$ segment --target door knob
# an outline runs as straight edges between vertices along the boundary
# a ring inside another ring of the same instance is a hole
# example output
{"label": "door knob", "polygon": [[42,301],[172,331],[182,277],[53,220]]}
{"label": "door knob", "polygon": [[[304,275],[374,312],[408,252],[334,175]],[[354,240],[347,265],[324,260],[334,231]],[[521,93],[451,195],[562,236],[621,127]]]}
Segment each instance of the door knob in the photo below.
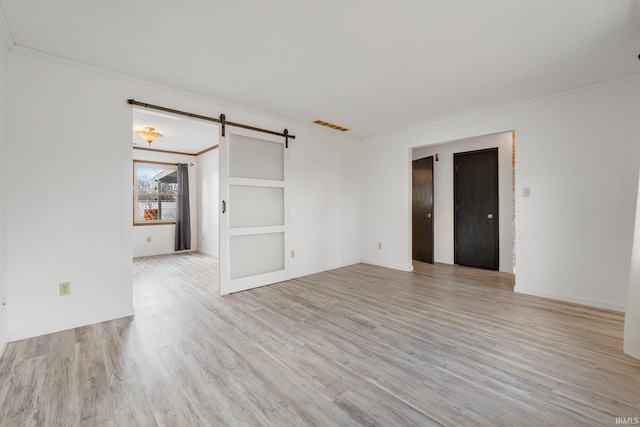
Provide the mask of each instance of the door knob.
{"label": "door knob", "polygon": [[432,217],[432,213],[430,212],[426,214],[426,218],[431,219]]}
{"label": "door knob", "polygon": [[493,217],[493,216],[490,212],[487,216],[488,219],[492,219]]}

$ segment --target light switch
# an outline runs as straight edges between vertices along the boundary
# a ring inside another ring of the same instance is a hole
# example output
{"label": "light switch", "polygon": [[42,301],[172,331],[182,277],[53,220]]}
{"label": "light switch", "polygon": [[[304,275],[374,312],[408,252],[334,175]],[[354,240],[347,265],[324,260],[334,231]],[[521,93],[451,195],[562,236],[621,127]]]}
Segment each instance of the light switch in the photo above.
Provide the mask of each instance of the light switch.
{"label": "light switch", "polygon": [[531,195],[531,189],[528,187],[524,187],[523,190],[523,197],[530,197]]}

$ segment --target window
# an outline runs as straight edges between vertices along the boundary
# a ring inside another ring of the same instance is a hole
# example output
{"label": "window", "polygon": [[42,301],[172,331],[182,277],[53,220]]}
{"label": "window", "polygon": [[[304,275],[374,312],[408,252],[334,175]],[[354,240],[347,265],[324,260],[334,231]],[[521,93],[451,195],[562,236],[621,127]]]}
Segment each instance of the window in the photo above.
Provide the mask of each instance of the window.
{"label": "window", "polygon": [[134,225],[173,223],[175,222],[177,199],[177,166],[174,164],[143,162],[134,161]]}

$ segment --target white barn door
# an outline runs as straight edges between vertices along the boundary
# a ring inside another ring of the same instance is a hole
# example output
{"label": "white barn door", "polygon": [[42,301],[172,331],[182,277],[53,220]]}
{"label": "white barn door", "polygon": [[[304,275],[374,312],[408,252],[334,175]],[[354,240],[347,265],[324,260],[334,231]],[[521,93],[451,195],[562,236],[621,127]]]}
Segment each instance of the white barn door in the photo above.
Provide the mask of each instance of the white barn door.
{"label": "white barn door", "polygon": [[220,138],[219,148],[220,176],[219,182],[220,200],[220,296],[286,280],[289,278],[287,252],[286,193],[287,155],[283,138],[240,129],[238,130],[227,127],[225,136]]}

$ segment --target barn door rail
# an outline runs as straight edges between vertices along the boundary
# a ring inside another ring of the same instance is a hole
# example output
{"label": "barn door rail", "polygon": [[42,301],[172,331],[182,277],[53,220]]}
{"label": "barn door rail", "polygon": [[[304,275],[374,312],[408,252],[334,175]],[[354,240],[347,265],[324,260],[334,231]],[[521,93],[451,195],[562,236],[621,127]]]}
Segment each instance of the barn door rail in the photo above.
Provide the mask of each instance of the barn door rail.
{"label": "barn door rail", "polygon": [[165,112],[189,117],[217,123],[222,125],[222,136],[225,136],[225,126],[232,126],[250,130],[277,136],[285,138],[285,147],[288,148],[288,139],[295,139],[295,135],[289,134],[288,128],[281,132],[274,131],[235,122],[227,121],[225,115],[221,114],[220,118],[210,117],[178,110],[156,105],[140,102],[133,99],[128,99],[127,103],[131,105],[152,109]]}

